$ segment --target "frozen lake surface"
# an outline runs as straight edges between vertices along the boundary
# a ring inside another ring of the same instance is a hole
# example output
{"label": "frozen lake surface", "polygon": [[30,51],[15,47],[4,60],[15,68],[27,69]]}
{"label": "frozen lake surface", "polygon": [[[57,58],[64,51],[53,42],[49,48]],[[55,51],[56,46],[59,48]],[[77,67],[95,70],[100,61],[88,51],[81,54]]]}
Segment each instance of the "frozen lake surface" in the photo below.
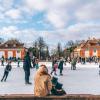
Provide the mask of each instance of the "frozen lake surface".
{"label": "frozen lake surface", "polygon": [[[93,63],[89,64],[90,63],[85,64],[87,65],[77,64],[77,70],[70,70],[70,67],[71,65],[67,63],[65,67],[64,65],[63,75],[64,74],[63,76],[59,76],[59,70],[57,70],[57,75],[59,82],[63,83],[63,87],[69,95],[70,94],[100,94],[100,77],[98,73],[99,73],[99,70],[98,65],[97,65]],[[9,74],[8,78],[6,82],[0,82],[0,93],[1,95],[6,94],[33,94],[34,87],[34,83],[33,78],[34,80],[34,75],[36,71],[35,69],[31,69],[31,73],[30,80],[32,83],[32,85],[25,85],[24,78],[24,72],[22,67],[22,62],[21,65],[20,63],[21,67],[18,68],[16,63],[12,63],[13,70],[12,68],[12,70]],[[0,79],[2,78],[4,71],[5,66],[0,66]],[[51,70],[51,63],[49,62],[42,62],[39,64],[46,64],[49,70],[50,73]]]}

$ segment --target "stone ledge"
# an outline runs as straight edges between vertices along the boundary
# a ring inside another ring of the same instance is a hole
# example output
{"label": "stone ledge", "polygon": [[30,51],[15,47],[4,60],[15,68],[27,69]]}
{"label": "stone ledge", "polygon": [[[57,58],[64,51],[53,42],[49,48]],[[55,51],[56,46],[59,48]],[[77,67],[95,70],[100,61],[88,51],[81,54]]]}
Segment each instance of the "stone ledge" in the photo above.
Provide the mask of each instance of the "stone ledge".
{"label": "stone ledge", "polygon": [[100,100],[100,95],[96,95],[86,94],[70,94],[63,96],[50,96],[40,97],[36,97],[32,94],[12,94],[10,95],[0,95],[0,100]]}

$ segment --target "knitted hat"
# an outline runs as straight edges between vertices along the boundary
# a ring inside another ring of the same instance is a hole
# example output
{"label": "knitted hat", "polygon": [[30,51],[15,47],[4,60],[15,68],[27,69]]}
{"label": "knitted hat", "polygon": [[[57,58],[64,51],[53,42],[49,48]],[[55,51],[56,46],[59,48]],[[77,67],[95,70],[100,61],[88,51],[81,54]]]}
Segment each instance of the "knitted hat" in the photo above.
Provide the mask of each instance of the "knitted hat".
{"label": "knitted hat", "polygon": [[58,81],[58,78],[57,78],[53,76],[51,82],[52,80],[52,84],[56,85]]}

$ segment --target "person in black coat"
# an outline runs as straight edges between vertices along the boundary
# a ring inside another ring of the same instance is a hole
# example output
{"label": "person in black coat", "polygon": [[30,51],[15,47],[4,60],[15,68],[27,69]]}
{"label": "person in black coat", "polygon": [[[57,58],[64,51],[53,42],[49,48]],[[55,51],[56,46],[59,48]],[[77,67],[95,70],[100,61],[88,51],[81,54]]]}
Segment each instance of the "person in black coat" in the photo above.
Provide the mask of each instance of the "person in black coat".
{"label": "person in black coat", "polygon": [[25,84],[33,84],[29,82],[30,71],[31,65],[31,61],[30,54],[31,53],[27,52],[25,57],[24,58],[23,67],[25,74]]}
{"label": "person in black coat", "polygon": [[63,58],[61,58],[59,64],[58,69],[60,70],[60,74],[62,77],[63,73],[62,75],[63,68],[63,65],[65,62]]}
{"label": "person in black coat", "polygon": [[1,61],[1,66],[4,66],[4,56],[2,56]]}
{"label": "person in black coat", "polygon": [[100,59],[99,61],[99,76],[100,74]]}
{"label": "person in black coat", "polygon": [[21,60],[18,56],[17,63],[18,65],[16,66],[20,67],[20,62]]}
{"label": "person in black coat", "polygon": [[10,70],[11,72],[12,66],[11,67],[11,62],[10,60],[6,66],[5,71],[4,69],[4,74],[1,80],[1,83],[4,79],[5,82],[8,76]]}

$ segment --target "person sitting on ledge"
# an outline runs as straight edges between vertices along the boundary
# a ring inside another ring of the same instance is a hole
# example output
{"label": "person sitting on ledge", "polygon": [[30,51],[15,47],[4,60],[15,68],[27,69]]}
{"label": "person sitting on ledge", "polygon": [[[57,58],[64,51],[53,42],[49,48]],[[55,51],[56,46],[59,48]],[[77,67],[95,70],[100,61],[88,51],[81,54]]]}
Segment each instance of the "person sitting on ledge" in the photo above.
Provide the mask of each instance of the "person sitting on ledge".
{"label": "person sitting on ledge", "polygon": [[50,95],[50,94],[52,87],[51,77],[48,73],[48,70],[46,66],[45,65],[41,65],[37,71],[35,76],[34,79],[34,96],[46,96]]}
{"label": "person sitting on ledge", "polygon": [[52,95],[61,96],[66,94],[65,90],[61,87],[64,85],[58,82],[58,78],[54,77],[52,77],[52,85],[53,83],[51,93]]}

